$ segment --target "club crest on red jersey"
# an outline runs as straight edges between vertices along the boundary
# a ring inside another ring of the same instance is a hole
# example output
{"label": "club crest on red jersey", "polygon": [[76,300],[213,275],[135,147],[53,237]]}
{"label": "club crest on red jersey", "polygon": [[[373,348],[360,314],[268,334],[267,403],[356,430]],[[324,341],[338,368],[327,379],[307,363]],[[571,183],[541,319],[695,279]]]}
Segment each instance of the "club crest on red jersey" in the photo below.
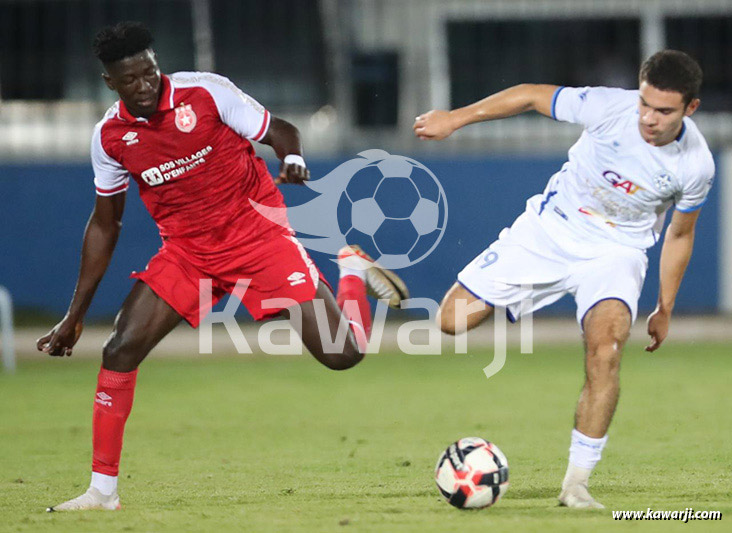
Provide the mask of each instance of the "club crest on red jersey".
{"label": "club crest on red jersey", "polygon": [[181,131],[185,133],[189,133],[195,128],[197,121],[197,117],[190,104],[186,105],[182,105],[175,108],[175,126]]}

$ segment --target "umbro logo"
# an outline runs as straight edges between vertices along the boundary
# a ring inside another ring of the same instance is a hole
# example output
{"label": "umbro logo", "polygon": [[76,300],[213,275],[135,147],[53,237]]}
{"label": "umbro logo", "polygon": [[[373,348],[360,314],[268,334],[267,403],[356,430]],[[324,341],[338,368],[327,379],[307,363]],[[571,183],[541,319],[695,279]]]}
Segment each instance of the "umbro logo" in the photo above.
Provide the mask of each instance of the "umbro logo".
{"label": "umbro logo", "polygon": [[293,286],[307,282],[306,281],[306,274],[305,274],[301,272],[294,272],[287,278],[290,282],[290,285]]}
{"label": "umbro logo", "polygon": [[105,393],[106,392],[101,391],[96,394],[95,402],[105,406],[110,407],[112,406],[112,397]]}
{"label": "umbro logo", "polygon": [[125,141],[127,146],[134,144],[139,142],[139,139],[137,137],[137,132],[129,131],[131,132],[126,133],[122,138],[123,141]]}

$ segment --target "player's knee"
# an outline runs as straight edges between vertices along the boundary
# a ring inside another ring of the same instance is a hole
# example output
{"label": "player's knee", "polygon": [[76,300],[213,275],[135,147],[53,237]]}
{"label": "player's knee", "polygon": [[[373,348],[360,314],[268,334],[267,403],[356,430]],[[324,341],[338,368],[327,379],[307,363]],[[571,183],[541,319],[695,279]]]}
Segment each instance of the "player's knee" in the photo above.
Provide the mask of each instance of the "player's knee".
{"label": "player's knee", "polygon": [[316,359],[329,369],[337,371],[346,370],[355,366],[363,360],[364,356],[359,349],[356,340],[349,337],[342,348],[328,349],[322,345],[317,347],[311,347],[310,351]]}
{"label": "player's knee", "polygon": [[436,322],[441,331],[446,334],[452,335],[456,335],[456,329],[454,307],[451,305],[447,305],[443,304],[439,309],[436,318]]}
{"label": "player's knee", "polygon": [[630,317],[626,309],[622,309],[623,312],[618,313],[608,318],[600,328],[596,328],[586,336],[586,370],[588,382],[603,381],[608,379],[617,380],[622,356],[623,347],[629,336],[630,322]]}
{"label": "player's knee", "polygon": [[448,293],[439,308],[436,318],[436,324],[444,334],[454,335],[461,334],[477,326],[492,315],[493,308],[482,301],[467,293],[465,289],[456,285]]}
{"label": "player's knee", "polygon": [[587,380],[591,382],[604,381],[610,379],[616,379],[619,374],[620,364],[622,353],[622,345],[619,340],[609,336],[606,340],[597,342],[592,344],[588,344],[586,355],[586,368]]}
{"label": "player's knee", "polygon": [[115,331],[107,340],[104,345],[102,351],[104,369],[120,372],[130,372],[136,369],[144,354],[141,358],[141,349],[138,343],[122,333]]}
{"label": "player's knee", "polygon": [[325,366],[332,370],[338,371],[350,369],[355,366],[363,360],[364,354],[359,351],[356,345],[351,346],[349,342],[341,353],[331,354],[324,358]]}

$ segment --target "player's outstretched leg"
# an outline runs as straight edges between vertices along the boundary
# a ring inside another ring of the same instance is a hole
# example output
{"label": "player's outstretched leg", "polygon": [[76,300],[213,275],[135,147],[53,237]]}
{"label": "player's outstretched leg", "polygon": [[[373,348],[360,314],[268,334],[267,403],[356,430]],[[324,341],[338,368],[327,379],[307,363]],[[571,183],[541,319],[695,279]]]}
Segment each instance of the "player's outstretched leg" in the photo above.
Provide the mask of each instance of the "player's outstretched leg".
{"label": "player's outstretched leg", "polygon": [[605,507],[591,497],[588,488],[589,477],[594,467],[600,459],[602,451],[607,441],[607,431],[617,404],[619,393],[619,372],[622,349],[629,335],[632,320],[630,311],[624,302],[616,299],[607,299],[599,302],[586,313],[583,323],[586,359],[586,379],[578,402],[575,419],[575,427],[572,434],[568,467],[559,497],[560,504],[568,507],[601,509]]}
{"label": "player's outstretched leg", "polygon": [[292,319],[295,314],[294,308],[284,309],[282,315],[290,319],[295,329],[301,328],[298,332],[305,346],[320,363],[333,370],[343,370],[353,367],[364,358],[354,334],[354,326],[349,320],[343,319],[341,311],[332,292],[324,283],[319,283],[314,299],[299,304],[300,321]]}
{"label": "player's outstretched leg", "polygon": [[117,478],[122,447],[124,427],[132,407],[138,366],[157,343],[181,321],[181,316],[142,282],[138,281],[132,289],[115,321],[114,329],[103,349],[103,362],[99,374],[93,412],[93,456],[91,484],[87,492],[76,498],[47,509],[49,512],[97,509],[115,510],[120,507],[117,491]]}
{"label": "player's outstretched leg", "polygon": [[437,316],[436,321],[442,332],[452,335],[460,334],[477,326],[491,316],[494,308],[475,296],[459,283],[456,282],[448,291],[442,301]]}
{"label": "player's outstretched leg", "polygon": [[[338,256],[340,274],[337,301],[328,287],[321,283],[318,288],[314,299],[299,306],[302,317],[302,331],[299,332],[304,344],[317,360],[329,368],[336,370],[344,370],[352,367],[362,360],[366,351],[371,329],[371,310],[366,294],[387,300],[391,307],[399,307],[402,300],[408,298],[408,291],[402,280],[394,273],[381,267],[357,246],[342,248]],[[289,318],[292,314],[290,310],[286,310],[282,313]]]}
{"label": "player's outstretched leg", "polygon": [[400,277],[393,272],[382,267],[357,245],[343,247],[339,252],[338,261],[340,276],[337,297],[337,303],[350,323],[361,352],[365,353],[370,336],[371,326],[371,309],[367,298],[367,294],[379,300],[386,300],[389,306],[393,308],[400,308],[401,302],[409,297],[408,289]]}

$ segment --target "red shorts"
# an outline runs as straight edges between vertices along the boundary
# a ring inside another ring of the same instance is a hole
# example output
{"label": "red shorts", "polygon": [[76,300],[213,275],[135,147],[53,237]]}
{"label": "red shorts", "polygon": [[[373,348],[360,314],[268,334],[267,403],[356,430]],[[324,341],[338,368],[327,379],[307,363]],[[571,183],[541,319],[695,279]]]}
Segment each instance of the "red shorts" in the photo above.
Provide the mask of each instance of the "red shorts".
{"label": "red shorts", "polygon": [[[271,239],[224,254],[216,254],[205,258],[187,253],[184,248],[167,241],[156,255],[151,259],[143,272],[133,272],[131,276],[144,282],[160,297],[195,328],[214,305],[225,295],[233,292],[238,282],[248,284],[244,293],[238,295],[249,312],[258,321],[275,315],[295,302],[302,303],[313,299],[320,280],[329,285],[297,239],[288,235],[276,235]],[[211,280],[211,302],[207,304],[206,290],[201,291],[201,280]],[[284,298],[292,300],[288,303],[266,301],[274,298]]]}

